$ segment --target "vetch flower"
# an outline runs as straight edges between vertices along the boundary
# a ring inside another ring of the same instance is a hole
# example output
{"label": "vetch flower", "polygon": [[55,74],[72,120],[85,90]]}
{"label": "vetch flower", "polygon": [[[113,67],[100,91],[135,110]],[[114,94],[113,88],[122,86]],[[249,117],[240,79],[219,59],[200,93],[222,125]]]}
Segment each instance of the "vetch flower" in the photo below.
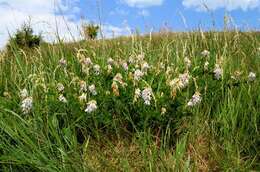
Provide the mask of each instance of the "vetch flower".
{"label": "vetch flower", "polygon": [[130,56],[128,60],[129,64],[134,64],[135,62],[134,58],[132,57],[134,56]]}
{"label": "vetch flower", "polygon": [[3,96],[7,98],[11,98],[11,96],[9,92],[5,91],[3,92]]}
{"label": "vetch flower", "polygon": [[112,91],[115,96],[119,96],[120,95],[118,86],[116,82],[114,80],[111,86],[112,90]]}
{"label": "vetch flower", "polygon": [[237,70],[238,71],[235,71],[233,75],[232,74],[231,78],[237,81],[240,80],[241,75],[242,73],[241,72]]}
{"label": "vetch flower", "polygon": [[60,94],[58,98],[59,101],[63,103],[67,103],[67,99],[65,98],[63,94]]}
{"label": "vetch flower", "polygon": [[59,62],[60,66],[65,67],[67,66],[67,61],[63,58],[59,60]]}
{"label": "vetch flower", "polygon": [[201,103],[202,99],[199,92],[195,92],[195,93],[189,101],[187,105],[190,107],[192,107]]}
{"label": "vetch flower", "polygon": [[82,59],[81,63],[84,65],[89,66],[93,64],[90,58],[88,57],[83,59]]}
{"label": "vetch flower", "polygon": [[152,89],[147,87],[148,88],[146,88],[142,91],[141,96],[144,101],[145,106],[146,105],[150,105],[151,104],[152,96]]}
{"label": "vetch flower", "polygon": [[111,73],[113,69],[111,65],[109,65],[111,64],[107,65],[107,73],[110,74]]}
{"label": "vetch flower", "polygon": [[57,85],[57,89],[59,92],[63,92],[65,88],[63,84],[62,83],[58,83]]}
{"label": "vetch flower", "polygon": [[138,87],[136,90],[135,88],[134,101],[135,103],[137,101],[140,96],[141,98],[141,91]]}
{"label": "vetch flower", "polygon": [[139,61],[143,61],[144,59],[144,54],[143,53],[138,55],[137,56],[137,60]]}
{"label": "vetch flower", "polygon": [[207,60],[204,64],[204,71],[208,71],[209,63]]}
{"label": "vetch flower", "polygon": [[141,70],[146,73],[150,67],[148,63],[145,61],[141,64]]}
{"label": "vetch flower", "polygon": [[109,65],[113,65],[114,64],[114,60],[111,58],[110,57],[107,61],[107,62]]}
{"label": "vetch flower", "polygon": [[201,55],[204,57],[208,57],[210,54],[211,53],[207,50],[205,50],[201,52]]}
{"label": "vetch flower", "polygon": [[123,69],[126,71],[128,71],[128,66],[127,62],[123,62],[122,65]]}
{"label": "vetch flower", "polygon": [[110,95],[110,91],[105,91],[106,96],[107,95]]}
{"label": "vetch flower", "polygon": [[162,107],[161,110],[161,115],[164,115],[167,111],[168,110],[164,107]]}
{"label": "vetch flower", "polygon": [[114,82],[118,82],[121,86],[125,87],[127,85],[123,80],[123,78],[121,74],[119,73],[118,73],[114,76],[113,80]]}
{"label": "vetch flower", "polygon": [[80,92],[86,92],[87,90],[87,85],[85,81],[81,80],[79,83],[80,87]]}
{"label": "vetch flower", "polygon": [[139,81],[144,75],[144,74],[141,70],[137,69],[136,71],[135,69],[134,76],[134,80]]}
{"label": "vetch flower", "polygon": [[188,68],[192,67],[191,66],[191,60],[187,57],[185,57],[184,60],[185,66]]}
{"label": "vetch flower", "polygon": [[25,98],[23,101],[22,99],[21,108],[23,113],[26,114],[30,113],[32,109],[33,105],[33,101],[32,97],[29,97]]}
{"label": "vetch flower", "polygon": [[79,101],[81,102],[85,102],[87,99],[87,94],[86,93],[82,93],[79,97]]}
{"label": "vetch flower", "polygon": [[93,84],[89,86],[88,89],[92,95],[95,95],[93,96],[97,95],[96,88],[94,84]]}
{"label": "vetch flower", "polygon": [[27,89],[24,89],[20,91],[20,97],[23,99],[27,98],[29,94],[28,93]]}
{"label": "vetch flower", "polygon": [[179,77],[178,87],[182,89],[183,88],[187,87],[188,86],[190,77],[188,73],[183,73],[185,74],[180,74]]}
{"label": "vetch flower", "polygon": [[214,75],[217,80],[221,79],[223,72],[224,71],[220,68],[219,64],[216,64],[213,72],[214,72]]}
{"label": "vetch flower", "polygon": [[90,113],[94,112],[97,108],[97,102],[94,100],[89,101],[87,104],[87,108],[86,106],[85,112]]}
{"label": "vetch flower", "polygon": [[250,72],[248,76],[248,81],[252,82],[253,81],[256,79],[256,74],[252,72]]}
{"label": "vetch flower", "polygon": [[94,71],[95,75],[99,75],[100,73],[100,66],[97,64],[93,66]]}

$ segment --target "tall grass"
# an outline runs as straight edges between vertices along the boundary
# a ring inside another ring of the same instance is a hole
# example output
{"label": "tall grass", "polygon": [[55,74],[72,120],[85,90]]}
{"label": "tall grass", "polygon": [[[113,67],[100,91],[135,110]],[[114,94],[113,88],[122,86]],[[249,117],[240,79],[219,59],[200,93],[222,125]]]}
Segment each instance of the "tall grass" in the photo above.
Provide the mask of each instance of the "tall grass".
{"label": "tall grass", "polygon": [[[260,170],[260,139],[259,135],[260,119],[260,86],[259,82],[260,68],[260,34],[255,32],[191,32],[189,33],[162,33],[143,37],[135,35],[129,38],[120,38],[103,41],[84,41],[76,43],[43,44],[38,48],[26,51],[14,47],[1,55],[0,72],[0,167],[1,171],[239,171]],[[139,64],[128,64],[129,70],[125,71],[121,65],[132,57],[137,58],[140,54],[144,54],[144,61],[148,62],[150,68],[140,81],[134,81],[133,74]],[[168,83],[183,73],[187,73],[191,76],[187,88],[172,90]],[[33,107],[29,114],[23,114],[21,107],[22,99],[19,92],[26,88],[33,100]],[[97,95],[93,95],[87,90],[87,101],[80,102],[77,96],[80,96],[79,80],[85,81],[88,85],[95,84]],[[141,96],[134,102],[135,89],[139,88],[142,90],[147,87],[152,88],[152,97],[150,105],[146,105]],[[111,87],[114,76],[118,73],[122,74],[126,87],[117,82],[119,97]],[[202,99],[200,103],[193,107],[186,106],[192,96],[196,91],[200,93]],[[97,110],[91,113],[85,113],[86,103],[94,99],[97,103]],[[214,76],[214,68],[217,63],[221,65],[223,72],[221,79],[217,80]],[[88,57],[94,62],[86,73],[81,60]],[[107,61],[110,56],[118,64],[114,64],[111,73],[107,72]],[[100,74],[96,76],[93,67],[95,63],[101,65]],[[257,75],[255,81],[248,81],[249,72],[253,72]],[[62,83],[65,88],[62,93],[57,90],[57,83]],[[59,102],[60,93],[67,99],[67,103]],[[190,69],[184,60],[186,56],[192,61]],[[200,54],[203,50],[207,50],[211,53],[206,57]],[[209,62],[208,70],[203,69],[205,61]],[[61,61],[62,57],[67,64],[62,66]]]}

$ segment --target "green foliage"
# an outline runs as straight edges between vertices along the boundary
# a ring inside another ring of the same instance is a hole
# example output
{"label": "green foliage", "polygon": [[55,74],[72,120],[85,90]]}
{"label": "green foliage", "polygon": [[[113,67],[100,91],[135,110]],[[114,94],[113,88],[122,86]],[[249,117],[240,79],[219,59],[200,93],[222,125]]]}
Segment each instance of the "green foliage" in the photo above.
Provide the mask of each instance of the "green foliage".
{"label": "green foliage", "polygon": [[99,29],[99,26],[92,23],[88,24],[85,24],[82,26],[84,35],[86,39],[90,39],[93,40],[97,38]]}
{"label": "green foliage", "polygon": [[[193,32],[191,33],[167,33],[141,37],[134,34],[131,38],[121,38],[103,41],[92,41],[77,43],[50,45],[41,44],[38,52],[22,53],[15,49],[13,55],[3,56],[0,60],[0,170],[7,171],[233,171],[259,171],[260,151],[259,147],[260,139],[259,131],[260,123],[260,86],[259,81],[260,67],[259,33],[247,32],[214,32],[202,33]],[[22,110],[22,97],[19,92],[25,88],[29,91],[27,97],[32,98],[33,104],[31,111],[25,115]],[[186,88],[176,89],[169,83],[184,73],[188,73],[190,78]],[[135,100],[134,95],[137,88],[143,90],[147,87],[151,88],[153,94],[149,105],[145,104],[142,95]],[[146,61],[150,67],[138,82],[133,79],[134,72],[138,69],[142,69]],[[201,102],[192,107],[187,106],[195,92],[200,92]],[[90,113],[84,112],[91,100],[95,100],[97,104],[97,109]],[[92,94],[89,89],[81,89],[83,81],[88,86],[95,84],[97,94]],[[217,63],[223,70],[220,80],[216,79],[214,72]],[[113,78],[119,73],[123,76],[116,81],[118,89],[113,85]],[[257,75],[254,82],[248,79],[249,72],[253,72]],[[113,57],[112,70],[108,71],[108,57]],[[144,57],[144,59],[137,62],[130,62],[133,58]],[[202,56],[201,52],[206,49],[211,53],[207,56]],[[80,101],[79,97],[83,93],[87,94],[85,100]],[[185,57],[189,57],[191,64],[189,68]],[[58,82],[62,84],[65,88],[57,89]],[[122,66],[125,61],[128,65],[128,71]],[[100,72],[96,71],[96,65],[100,65]],[[60,101],[61,94],[67,101]],[[204,62],[208,62],[207,71]]]}
{"label": "green foliage", "polygon": [[16,46],[20,48],[31,48],[38,47],[40,44],[42,40],[42,36],[40,35],[35,35],[31,26],[30,23],[24,23],[20,29],[18,29],[14,35],[14,36],[11,37],[9,41],[8,48],[11,48],[11,46]]}

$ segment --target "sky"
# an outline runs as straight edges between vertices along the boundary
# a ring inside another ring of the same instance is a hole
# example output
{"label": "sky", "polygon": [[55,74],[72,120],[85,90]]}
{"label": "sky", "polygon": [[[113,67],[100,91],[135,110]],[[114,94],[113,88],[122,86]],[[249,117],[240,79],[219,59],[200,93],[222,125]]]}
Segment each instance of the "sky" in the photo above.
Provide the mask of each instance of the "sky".
{"label": "sky", "polygon": [[80,32],[81,24],[91,22],[101,24],[102,32],[104,37],[109,38],[124,35],[128,35],[137,30],[142,33],[148,33],[152,31],[158,31],[162,28],[167,28],[173,31],[191,31],[200,28],[204,30],[215,29],[219,30],[223,29],[224,21],[224,16],[228,16],[228,22],[230,27],[234,27],[243,30],[260,30],[260,0],[0,0],[0,47],[4,47],[12,34],[25,22],[29,21],[36,34],[41,33],[45,41],[52,42],[56,40],[57,34],[66,41],[77,40],[82,39]]}

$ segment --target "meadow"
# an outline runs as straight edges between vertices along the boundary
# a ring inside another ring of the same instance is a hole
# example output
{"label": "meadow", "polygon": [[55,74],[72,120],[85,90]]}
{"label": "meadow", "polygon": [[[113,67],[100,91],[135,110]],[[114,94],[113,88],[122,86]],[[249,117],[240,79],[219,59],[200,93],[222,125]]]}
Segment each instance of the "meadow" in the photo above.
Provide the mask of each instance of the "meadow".
{"label": "meadow", "polygon": [[260,33],[232,31],[217,32],[213,31],[207,32],[195,31],[183,33],[153,33],[143,36],[137,34],[108,40],[94,40],[69,43],[60,42],[56,44],[43,43],[37,48],[26,50],[12,45],[8,51],[3,51],[0,55],[0,171],[132,171],[260,171],[260,78]]}

